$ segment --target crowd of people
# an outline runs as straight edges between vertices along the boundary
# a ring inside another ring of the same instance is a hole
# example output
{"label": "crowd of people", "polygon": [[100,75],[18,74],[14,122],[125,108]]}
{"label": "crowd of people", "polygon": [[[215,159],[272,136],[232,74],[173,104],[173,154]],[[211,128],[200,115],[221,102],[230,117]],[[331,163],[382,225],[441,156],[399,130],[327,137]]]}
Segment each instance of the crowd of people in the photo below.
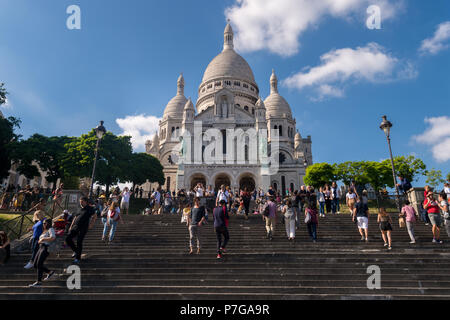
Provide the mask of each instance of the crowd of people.
{"label": "crowd of people", "polygon": [[[288,191],[284,196],[270,186],[266,192],[260,188],[250,191],[246,188],[232,191],[231,187],[223,185],[216,191],[210,186],[206,187],[199,182],[190,190],[186,191],[182,189],[177,192],[164,191],[161,187],[151,192],[148,199],[149,208],[145,210],[144,214],[180,214],[182,223],[186,223],[189,234],[189,254],[201,253],[203,227],[209,223],[209,216],[212,216],[214,230],[217,240],[217,258],[221,259],[226,252],[230,236],[228,229],[230,216],[241,215],[248,220],[252,199],[254,204],[252,213],[262,217],[268,241],[274,240],[277,223],[280,218],[285,228],[287,241],[295,241],[297,229],[304,223],[312,242],[318,241],[318,232],[319,218],[324,218],[329,214],[340,214],[340,207],[343,203],[347,204],[351,219],[356,225],[362,241],[369,242],[369,211],[367,191],[358,192],[354,184],[348,187],[344,200],[342,191],[334,181],[331,186],[325,185],[317,190],[310,186],[301,186],[299,190]],[[95,200],[83,196],[80,200],[80,211],[72,215],[66,210],[54,221],[44,218],[45,199],[41,198],[30,208],[34,211],[32,233],[30,240],[31,252],[30,259],[24,268],[28,269],[35,268],[37,273],[37,281],[29,286],[34,287],[41,286],[42,282],[50,279],[55,274],[45,266],[45,262],[50,253],[61,250],[61,245],[56,243],[58,238],[62,239],[63,247],[71,248],[75,265],[81,262],[84,238],[99,217],[103,224],[102,241],[112,244],[119,223],[124,223],[122,216],[128,214],[130,198],[137,195],[126,187],[122,190],[115,188],[108,197],[100,189]],[[442,243],[440,236],[440,229],[443,225],[450,238],[450,217],[448,200],[448,183],[445,188],[438,196],[427,186],[424,193],[425,198],[418,213],[408,201],[404,201],[399,217],[399,225],[406,228],[412,244],[416,243],[414,226],[420,218],[426,224],[432,224],[433,243]],[[379,208],[377,221],[385,247],[392,250],[392,231],[393,219],[385,208]],[[10,242],[5,232],[0,232],[0,262],[6,263],[10,255]],[[62,185],[51,194],[54,200],[61,199],[63,192]]]}

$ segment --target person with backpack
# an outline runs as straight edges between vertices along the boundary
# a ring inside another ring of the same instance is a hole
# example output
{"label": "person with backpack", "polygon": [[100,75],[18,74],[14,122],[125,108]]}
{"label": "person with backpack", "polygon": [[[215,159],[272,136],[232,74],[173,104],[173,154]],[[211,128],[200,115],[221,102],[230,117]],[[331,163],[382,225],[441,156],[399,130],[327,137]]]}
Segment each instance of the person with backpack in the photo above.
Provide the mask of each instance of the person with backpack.
{"label": "person with backpack", "polygon": [[326,204],[325,194],[322,187],[320,187],[318,193],[318,197],[320,212],[319,210],[320,217],[325,217],[325,202]]}
{"label": "person with backpack", "polygon": [[315,195],[311,195],[310,199],[309,200],[305,205],[305,223],[307,227],[308,232],[311,238],[314,243],[317,241],[317,231],[318,221],[317,204],[316,206],[317,201]]}
{"label": "person with backpack", "polygon": [[368,242],[368,236],[369,214],[369,210],[367,204],[365,204],[361,201],[360,197],[357,197],[356,203],[354,207],[353,212],[352,220],[357,223],[358,229],[361,236],[361,241],[365,241]]}
{"label": "person with backpack", "polygon": [[415,244],[416,242],[414,231],[414,226],[416,222],[416,218],[417,214],[415,209],[411,206],[409,201],[405,199],[404,205],[399,216],[399,217],[406,218],[406,224],[407,230],[411,240],[410,244]]}
{"label": "person with backpack", "polygon": [[250,212],[249,206],[250,208],[251,195],[246,186],[243,191],[242,190],[240,195],[242,199],[244,205],[245,213],[245,220],[248,220],[249,210]]}
{"label": "person with backpack", "polygon": [[217,194],[216,201],[216,207],[219,206],[220,201],[225,201],[226,205],[229,201],[230,195],[228,191],[225,189],[225,185],[221,185],[221,186]]}
{"label": "person with backpack", "polygon": [[448,237],[450,237],[450,213],[449,206],[446,193],[443,192],[439,194],[439,199],[438,197],[439,202],[439,206],[441,210],[444,217],[444,224]]}
{"label": "person with backpack", "polygon": [[161,212],[160,208],[161,200],[161,187],[158,187],[156,191],[155,190],[151,196],[151,200],[152,214],[160,214]]}
{"label": "person with backpack", "polygon": [[426,200],[424,201],[423,208],[427,211],[428,217],[432,225],[433,240],[431,241],[434,243],[438,243],[442,244],[444,242],[440,240],[440,231],[441,219],[439,203],[434,199],[433,191],[429,191]]}
{"label": "person with backpack", "polygon": [[108,232],[109,227],[111,227],[109,234],[109,242],[107,243],[111,244],[114,238],[115,233],[117,228],[117,225],[120,220],[123,224],[123,222],[121,219],[121,210],[120,210],[118,202],[113,202],[109,205],[105,221],[104,226],[102,237],[102,241],[106,241],[106,236]]}
{"label": "person with backpack", "polygon": [[[214,227],[217,239],[217,259],[221,259],[226,251],[226,246],[230,239],[228,230],[227,225],[228,227],[228,220],[229,218],[225,200],[220,200],[219,205],[214,209],[213,213],[214,223]],[[222,242],[222,237],[224,238]]]}
{"label": "person with backpack", "polygon": [[273,240],[274,232],[275,231],[276,219],[277,205],[274,201],[274,196],[270,196],[267,202],[264,207],[263,212],[263,219],[265,222],[267,237],[269,240]]}
{"label": "person with backpack", "polygon": [[399,176],[400,183],[398,184],[397,185],[398,189],[402,191],[405,195],[412,187],[411,183],[405,178],[401,176]]}
{"label": "person with backpack", "polygon": [[388,250],[392,250],[392,239],[391,235],[392,231],[392,220],[390,216],[386,211],[385,208],[380,208],[379,213],[377,219],[378,224],[379,222],[379,227],[382,234],[382,238],[384,242],[384,247],[388,246]]}
{"label": "person with backpack", "polygon": [[49,280],[53,276],[54,272],[49,270],[44,264],[51,251],[50,247],[56,239],[55,231],[52,226],[52,222],[50,218],[43,221],[43,231],[39,238],[39,249],[37,253],[33,262],[34,268],[37,269],[37,281],[34,283],[29,285],[29,287],[40,287],[42,284],[43,273],[48,274],[44,280]]}
{"label": "person with backpack", "polygon": [[285,223],[286,233],[289,241],[294,241],[295,237],[295,229],[296,211],[293,207],[291,199],[286,200],[286,206],[283,207],[282,212],[284,216],[285,220]]}
{"label": "person with backpack", "polygon": [[205,221],[205,207],[200,205],[200,198],[196,197],[194,200],[194,205],[190,212],[188,217],[188,221],[190,241],[190,249],[189,254],[193,254],[193,249],[196,241],[197,245],[197,254],[200,254],[201,246],[201,229]]}

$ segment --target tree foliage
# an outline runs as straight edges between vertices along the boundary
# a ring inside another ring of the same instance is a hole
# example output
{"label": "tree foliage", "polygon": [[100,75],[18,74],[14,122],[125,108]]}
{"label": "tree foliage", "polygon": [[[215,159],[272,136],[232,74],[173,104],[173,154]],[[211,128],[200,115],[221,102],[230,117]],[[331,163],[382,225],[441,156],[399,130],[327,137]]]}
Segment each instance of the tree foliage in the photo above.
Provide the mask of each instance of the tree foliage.
{"label": "tree foliage", "polygon": [[326,184],[330,184],[335,178],[335,171],[332,165],[325,163],[318,163],[312,165],[307,168],[306,173],[304,178],[304,182],[308,185],[315,186],[313,187],[317,188]]}
{"label": "tree foliage", "polygon": [[426,183],[432,187],[434,189],[435,189],[440,185],[444,183],[445,183],[445,181],[442,176],[442,171],[440,170],[435,170],[434,168],[431,170],[427,171],[425,175],[426,175],[427,179],[426,178]]}
{"label": "tree foliage", "polygon": [[[394,157],[394,165],[397,175],[397,176],[401,176],[406,178],[411,182],[418,179],[418,176],[426,174],[426,166],[421,159],[415,157],[411,155],[407,157],[401,156]],[[391,168],[391,163],[389,159],[387,159],[381,162]]]}
{"label": "tree foliage", "polygon": [[163,186],[165,180],[163,172],[163,167],[158,159],[151,155],[144,153],[133,153],[131,156],[130,163],[127,180],[131,182],[135,185],[139,185],[144,184],[147,180],[152,183],[158,183]]}
{"label": "tree foliage", "polygon": [[0,117],[0,180],[8,177],[11,166],[12,158],[12,153],[15,145],[20,137],[21,136],[14,132],[16,128],[20,128],[21,121],[13,117],[5,118]]}
{"label": "tree foliage", "polygon": [[5,104],[7,99],[7,97],[8,91],[7,93],[5,86],[4,88],[4,83],[0,83],[0,105]]}

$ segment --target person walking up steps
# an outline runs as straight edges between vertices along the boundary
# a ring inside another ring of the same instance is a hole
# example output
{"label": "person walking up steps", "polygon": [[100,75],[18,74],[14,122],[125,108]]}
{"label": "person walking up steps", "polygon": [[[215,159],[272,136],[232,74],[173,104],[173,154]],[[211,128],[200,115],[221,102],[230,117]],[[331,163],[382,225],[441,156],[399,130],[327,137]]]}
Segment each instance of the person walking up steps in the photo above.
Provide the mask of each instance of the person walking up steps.
{"label": "person walking up steps", "polygon": [[357,196],[353,188],[350,188],[346,196],[346,202],[351,215],[352,217],[353,215],[354,209],[356,201]]}
{"label": "person walking up steps", "polygon": [[[220,199],[219,206],[215,208],[213,212],[214,222],[214,226],[216,234],[217,240],[217,259],[221,259],[226,251],[226,247],[229,240],[229,234],[227,226],[227,222],[229,218],[228,213],[226,206],[226,202]],[[224,238],[222,242],[222,237]]]}
{"label": "person walking up steps", "polygon": [[104,227],[102,238],[102,242],[106,240],[106,236],[108,232],[108,228],[111,227],[109,234],[109,244],[111,244],[114,238],[117,227],[117,225],[119,221],[123,224],[123,222],[121,218],[121,211],[118,206],[118,202],[112,202],[108,209],[106,220],[106,224],[105,222]]}
{"label": "person walking up steps", "polygon": [[289,241],[294,241],[295,237],[295,228],[296,210],[293,208],[291,199],[286,200],[286,206],[283,207],[282,212],[284,214],[286,231],[287,237]]}
{"label": "person walking up steps", "polygon": [[406,218],[406,224],[407,230],[411,240],[410,244],[415,244],[416,242],[414,230],[414,226],[416,222],[417,218],[416,219],[417,214],[415,210],[410,204],[411,203],[407,200],[406,200],[403,207],[400,215],[398,216]]}
{"label": "person walking up steps", "polygon": [[356,201],[357,201],[353,210],[353,222],[357,222],[358,229],[361,236],[361,241],[365,241],[368,242],[368,234],[369,214],[369,210],[367,204],[364,204],[358,196]]}
{"label": "person walking up steps", "polygon": [[33,266],[33,262],[37,253],[39,249],[39,238],[43,232],[43,228],[44,212],[39,210],[34,213],[33,220],[34,224],[35,223],[31,229],[32,229],[33,233],[31,240],[31,246],[32,254],[30,260],[24,267],[26,269],[31,269]]}
{"label": "person walking up steps", "polygon": [[[79,263],[81,259],[83,242],[84,238],[88,231],[88,230],[92,228],[97,218],[94,208],[88,204],[88,198],[83,196],[80,200],[81,211],[74,218],[68,234],[66,240],[67,245],[71,248],[74,253],[73,257],[75,258],[74,263]],[[77,244],[75,245],[73,238],[77,237]]]}
{"label": "person walking up steps", "polygon": [[320,217],[325,217],[325,205],[326,203],[325,194],[322,187],[319,188],[318,197],[320,212]]}
{"label": "person walking up steps", "polygon": [[378,224],[379,222],[379,227],[382,234],[382,238],[384,242],[384,247],[388,246],[388,250],[392,250],[392,239],[391,235],[392,229],[392,220],[390,216],[386,211],[384,208],[380,208],[377,220]]}
{"label": "person walking up steps", "polygon": [[450,216],[449,205],[447,199],[447,194],[443,192],[440,194],[439,195],[439,206],[441,210],[444,217],[444,224],[448,237],[450,237]]}
{"label": "person walking up steps", "polygon": [[128,187],[125,187],[122,193],[121,192],[122,201],[121,199],[120,209],[123,214],[128,214],[130,198],[133,193],[134,192],[129,191]]}
{"label": "person walking up steps", "polygon": [[317,201],[315,195],[312,195],[309,200],[305,206],[305,221],[307,228],[309,234],[313,242],[317,242],[317,236],[318,216],[316,203]]}
{"label": "person walking up steps", "polygon": [[197,245],[197,254],[200,254],[201,246],[201,230],[203,225],[205,221],[205,207],[200,205],[200,198],[196,197],[194,200],[194,207],[192,208],[188,217],[188,221],[190,240],[190,249],[189,254],[193,254],[193,249],[196,241]]}
{"label": "person walking up steps", "polygon": [[423,207],[427,212],[430,221],[432,225],[433,240],[431,241],[434,243],[442,243],[444,242],[440,240],[440,230],[441,218],[439,204],[434,198],[432,190],[427,193],[427,197],[424,202]]}
{"label": "person walking up steps", "polygon": [[270,196],[268,200],[263,209],[263,219],[265,222],[267,237],[269,240],[273,240],[274,232],[275,231],[276,219],[277,206],[275,202],[274,201],[274,197]]}

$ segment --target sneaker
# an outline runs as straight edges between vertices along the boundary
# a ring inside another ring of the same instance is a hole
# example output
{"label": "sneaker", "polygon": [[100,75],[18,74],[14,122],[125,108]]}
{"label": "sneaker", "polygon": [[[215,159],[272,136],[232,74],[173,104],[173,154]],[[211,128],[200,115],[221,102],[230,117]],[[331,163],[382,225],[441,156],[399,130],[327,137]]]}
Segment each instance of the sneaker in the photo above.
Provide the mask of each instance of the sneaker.
{"label": "sneaker", "polygon": [[388,250],[392,250],[392,247],[388,247]]}
{"label": "sneaker", "polygon": [[34,287],[40,287],[43,285],[39,282],[35,282],[35,283],[29,285],[28,287],[31,287],[29,288]]}
{"label": "sneaker", "polygon": [[46,281],[50,280],[50,279],[54,274],[55,272],[54,271],[50,271],[50,273],[48,273],[47,277],[43,280]]}
{"label": "sneaker", "polygon": [[79,264],[80,262],[80,260],[78,259],[74,259],[73,262],[75,264]]}
{"label": "sneaker", "polygon": [[434,239],[433,238],[432,243],[437,243],[437,241],[438,240]]}
{"label": "sneaker", "polygon": [[227,252],[226,248],[222,248],[219,250],[223,253],[226,253]]}
{"label": "sneaker", "polygon": [[369,242],[369,239],[367,238],[365,238],[365,242]]}
{"label": "sneaker", "polygon": [[74,258],[76,257],[76,253],[73,253],[71,257]]}
{"label": "sneaker", "polygon": [[417,242],[415,241],[411,241],[410,244],[415,244]]}
{"label": "sneaker", "polygon": [[439,239],[438,241],[437,239],[437,243],[442,244],[443,242],[443,241]]}
{"label": "sneaker", "polygon": [[428,226],[429,224],[430,223],[425,223],[425,226]]}
{"label": "sneaker", "polygon": [[221,259],[222,257],[221,253],[220,255],[219,253],[217,256],[217,259]]}
{"label": "sneaker", "polygon": [[384,247],[388,246],[388,243],[384,243]]}
{"label": "sneaker", "polygon": [[364,241],[365,239],[365,237],[363,235],[361,238],[361,241]]}
{"label": "sneaker", "polygon": [[33,267],[33,263],[31,261],[27,263],[24,267],[26,269],[31,269]]}

